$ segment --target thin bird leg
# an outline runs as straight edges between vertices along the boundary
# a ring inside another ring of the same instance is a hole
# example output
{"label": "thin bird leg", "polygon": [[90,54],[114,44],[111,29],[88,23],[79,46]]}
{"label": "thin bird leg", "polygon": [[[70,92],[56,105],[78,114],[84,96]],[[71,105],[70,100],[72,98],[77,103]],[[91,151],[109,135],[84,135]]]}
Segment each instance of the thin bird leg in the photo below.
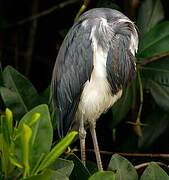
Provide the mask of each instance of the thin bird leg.
{"label": "thin bird leg", "polygon": [[97,139],[96,132],[95,127],[96,129],[96,122],[95,121],[91,121],[90,124],[90,130],[92,137],[94,147],[96,158],[98,169],[99,171],[103,171],[102,163],[100,153]]}
{"label": "thin bird leg", "polygon": [[81,152],[81,158],[82,162],[84,165],[85,167],[86,163],[86,158],[85,149],[85,145],[86,131],[84,127],[84,125],[83,114],[80,122],[79,133],[80,140]]}

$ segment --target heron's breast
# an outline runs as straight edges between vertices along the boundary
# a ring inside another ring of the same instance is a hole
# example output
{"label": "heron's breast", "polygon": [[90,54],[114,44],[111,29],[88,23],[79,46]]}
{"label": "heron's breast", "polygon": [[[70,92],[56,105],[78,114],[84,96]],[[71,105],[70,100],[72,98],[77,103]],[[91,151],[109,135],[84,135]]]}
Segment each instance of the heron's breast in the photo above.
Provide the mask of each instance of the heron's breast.
{"label": "heron's breast", "polygon": [[82,114],[84,117],[84,121],[93,120],[97,120],[103,112],[104,113],[108,109],[121,97],[122,91],[121,89],[117,94],[113,95],[111,89],[111,87],[107,79],[106,66],[107,56],[107,52],[102,49],[102,48],[98,46],[94,46],[93,61],[94,68],[93,69],[90,79],[85,83],[84,88],[82,92],[78,108],[77,113],[78,118],[81,118]]}
{"label": "heron's breast", "polygon": [[91,81],[87,81],[83,90],[80,100],[77,113],[78,113],[78,117],[81,118],[83,114],[84,121],[93,120],[97,120],[100,116],[100,115],[106,111],[121,97],[122,91],[121,89],[117,94],[113,95],[112,95],[110,87],[106,79],[93,77]]}

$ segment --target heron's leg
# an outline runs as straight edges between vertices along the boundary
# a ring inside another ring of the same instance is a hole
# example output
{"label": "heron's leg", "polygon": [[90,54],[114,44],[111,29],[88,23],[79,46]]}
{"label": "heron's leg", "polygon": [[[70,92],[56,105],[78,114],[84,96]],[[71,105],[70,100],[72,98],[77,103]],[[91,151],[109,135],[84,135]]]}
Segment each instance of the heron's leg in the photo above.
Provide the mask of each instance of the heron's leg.
{"label": "heron's leg", "polygon": [[102,163],[100,153],[97,139],[96,132],[95,127],[96,129],[96,122],[95,121],[91,121],[90,124],[90,131],[92,136],[94,148],[95,152],[96,158],[98,169],[99,171],[103,171]]}
{"label": "heron's leg", "polygon": [[84,127],[84,121],[83,117],[84,119],[83,114],[80,122],[79,133],[80,140],[81,154],[81,159],[83,164],[86,165],[86,156],[85,149],[85,145],[86,131]]}

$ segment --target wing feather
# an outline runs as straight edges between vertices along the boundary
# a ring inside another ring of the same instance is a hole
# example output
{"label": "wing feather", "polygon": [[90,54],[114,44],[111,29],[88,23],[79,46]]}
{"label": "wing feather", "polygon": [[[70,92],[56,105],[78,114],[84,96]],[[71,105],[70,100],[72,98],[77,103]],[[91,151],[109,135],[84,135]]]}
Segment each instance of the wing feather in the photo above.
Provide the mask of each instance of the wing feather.
{"label": "wing feather", "polygon": [[[115,34],[110,44],[108,52],[106,68],[107,70],[107,77],[112,89],[112,93],[115,94],[121,89],[129,82],[132,80],[135,74],[136,69],[135,65],[134,56],[130,50],[131,36],[132,31],[125,31],[128,29],[125,27],[118,27],[115,32]],[[130,25],[129,28],[131,28]]]}
{"label": "wing feather", "polygon": [[90,38],[90,27],[86,28],[85,30],[80,21],[72,27],[67,35],[64,40],[58,54],[54,68],[52,82],[52,89],[53,95],[55,102],[59,109],[59,116],[57,124],[58,126],[58,132],[60,136],[64,136],[68,131],[72,127],[70,127],[74,118],[85,82],[90,78],[92,72],[93,66],[93,61],[92,63],[93,55],[92,46]]}

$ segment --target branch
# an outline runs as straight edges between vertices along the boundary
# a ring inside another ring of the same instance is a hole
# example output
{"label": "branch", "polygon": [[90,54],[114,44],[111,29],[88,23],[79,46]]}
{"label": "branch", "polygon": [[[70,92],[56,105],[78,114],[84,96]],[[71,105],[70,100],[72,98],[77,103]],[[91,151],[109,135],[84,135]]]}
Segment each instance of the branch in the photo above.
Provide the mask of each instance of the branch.
{"label": "branch", "polygon": [[[28,78],[29,77],[32,64],[33,53],[35,41],[35,37],[37,29],[37,25],[38,21],[39,20],[35,19],[31,22],[29,31],[28,36],[27,46],[25,60],[25,74]],[[31,13],[32,15],[37,13],[39,8],[39,0],[35,0],[37,1],[33,1],[32,4],[32,8]]]}
{"label": "branch", "polygon": [[140,119],[143,105],[143,90],[142,81],[140,76],[140,72],[138,69],[137,73],[139,85],[140,95],[140,103],[139,110],[137,116],[136,122],[136,126],[133,126],[133,128],[135,132],[139,137],[141,140],[142,142],[143,140],[143,132],[142,131]]}
{"label": "branch", "polygon": [[86,9],[90,2],[90,0],[84,0],[84,3],[83,4],[76,15],[75,20],[76,22],[80,16]]}
{"label": "branch", "polygon": [[19,26],[34,20],[40,18],[49,14],[53,12],[58,9],[64,8],[64,7],[78,2],[80,0],[69,0],[65,2],[62,2],[59,4],[55,6],[53,6],[53,7],[43,11],[39,13],[24,19],[19,21],[14,24],[10,24],[5,27],[6,28],[14,27],[15,26]]}
{"label": "branch", "polygon": [[[151,162],[145,162],[147,163],[143,163],[135,166],[135,169],[138,170],[142,168],[144,168],[148,166]],[[169,169],[169,167],[165,164],[161,162],[155,162],[160,166],[162,166],[168,169]]]}
{"label": "branch", "polygon": [[[169,154],[157,153],[128,153],[116,152],[102,151],[101,149],[100,153],[102,154],[109,155],[117,154],[128,157],[142,157],[157,158],[169,158]],[[95,152],[94,149],[87,149],[86,152],[93,152],[93,153]],[[80,152],[80,149],[74,148],[76,149],[72,149],[73,152]]]}
{"label": "branch", "polygon": [[137,14],[138,7],[140,3],[140,0],[127,0],[125,1],[124,2],[124,6],[127,12],[127,15],[132,19],[134,19],[136,16],[136,12]]}
{"label": "branch", "polygon": [[152,57],[146,59],[142,61],[138,61],[137,64],[143,66],[147,64],[160,59],[165,57],[169,57],[169,52],[165,52],[160,54],[159,54]]}

